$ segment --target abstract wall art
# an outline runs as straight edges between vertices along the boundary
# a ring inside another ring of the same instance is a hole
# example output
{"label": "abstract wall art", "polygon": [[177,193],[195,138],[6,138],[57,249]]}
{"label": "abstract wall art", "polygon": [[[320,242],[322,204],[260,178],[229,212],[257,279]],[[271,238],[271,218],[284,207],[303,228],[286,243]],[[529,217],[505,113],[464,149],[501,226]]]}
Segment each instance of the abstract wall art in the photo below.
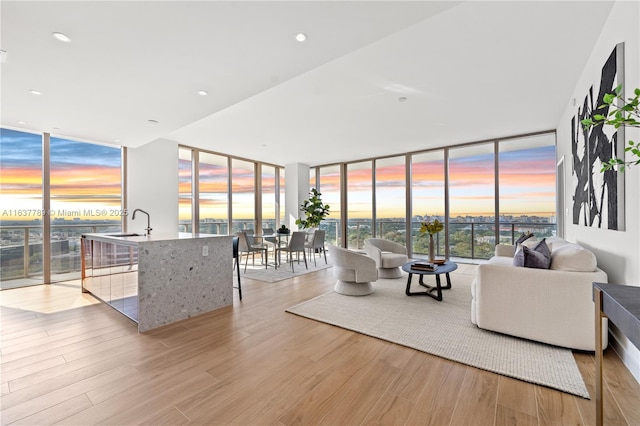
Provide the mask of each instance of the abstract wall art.
{"label": "abstract wall art", "polygon": [[611,126],[595,126],[587,130],[583,128],[581,121],[596,114],[608,115],[609,106],[603,106],[603,95],[613,92],[618,85],[623,83],[624,57],[624,46],[621,42],[613,50],[603,66],[600,77],[588,90],[571,121],[572,153],[572,178],[574,187],[573,202],[573,224],[613,230],[624,230],[624,173],[614,170],[601,172],[602,164],[607,163],[612,157],[624,158],[624,127],[616,129]]}

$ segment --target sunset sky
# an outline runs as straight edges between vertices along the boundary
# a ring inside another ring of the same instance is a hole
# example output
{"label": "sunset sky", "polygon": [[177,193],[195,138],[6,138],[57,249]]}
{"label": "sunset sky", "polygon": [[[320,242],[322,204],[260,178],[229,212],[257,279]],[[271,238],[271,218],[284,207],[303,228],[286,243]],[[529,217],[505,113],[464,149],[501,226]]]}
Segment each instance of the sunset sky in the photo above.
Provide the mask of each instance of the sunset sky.
{"label": "sunset sky", "polygon": [[[119,208],[120,190],[120,150],[116,148],[55,138],[51,138],[51,198],[52,217],[66,217],[63,210],[111,211]],[[550,216],[555,214],[555,152],[553,146],[500,153],[500,198],[501,214]],[[0,201],[3,210],[42,209],[41,136],[2,128],[0,150]],[[450,159],[450,203],[451,215],[492,215],[494,194],[492,154]],[[412,164],[413,215],[442,215],[444,211],[444,162],[431,160]],[[228,205],[226,157],[210,155],[209,164],[200,161],[200,186],[201,218],[226,218]],[[405,169],[403,164],[397,165],[379,160],[382,165],[376,172],[377,218],[403,218],[405,214]],[[249,169],[252,163],[233,159],[233,207],[235,219],[253,219],[254,172]],[[371,218],[371,169],[350,165],[348,179],[349,218]],[[336,174],[321,175],[321,190],[324,202],[331,205],[331,218],[339,218],[339,180]],[[188,161],[181,160],[179,187],[181,197],[180,216],[183,220],[191,216],[190,203],[191,170]],[[274,190],[273,176],[269,176],[269,182],[265,187],[271,194]],[[3,220],[26,219],[13,214],[4,214]],[[99,219],[118,220],[119,216],[105,215]]]}
{"label": "sunset sky", "polygon": [[[112,214],[114,210],[120,210],[121,181],[120,172],[120,148],[78,142],[52,137],[50,141],[51,163],[51,217],[71,220],[75,217],[108,220],[118,220],[121,216]],[[0,202],[3,212],[2,220],[36,219],[40,217],[26,217],[17,215],[11,211],[24,209],[37,210],[42,209],[42,135],[30,134],[2,128],[0,150]],[[92,212],[93,216],[76,215],[68,216],[64,211]]]}

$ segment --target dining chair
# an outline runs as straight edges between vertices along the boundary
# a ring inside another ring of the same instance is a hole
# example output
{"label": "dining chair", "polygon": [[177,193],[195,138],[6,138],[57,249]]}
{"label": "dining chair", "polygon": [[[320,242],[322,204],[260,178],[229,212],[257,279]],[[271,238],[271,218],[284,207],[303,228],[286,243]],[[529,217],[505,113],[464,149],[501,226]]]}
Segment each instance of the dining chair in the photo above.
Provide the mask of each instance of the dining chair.
{"label": "dining chair", "polygon": [[267,243],[269,243],[274,246],[278,246],[278,240],[275,235],[276,235],[275,231],[271,228],[264,228],[262,229],[263,235],[263,241]]}
{"label": "dining chair", "polygon": [[268,246],[262,243],[256,243],[252,244],[246,231],[240,231],[236,234],[239,238],[239,257],[246,253],[247,259],[246,257],[244,272],[246,272],[248,262],[248,258],[249,254],[252,254],[252,262],[255,267],[255,253],[258,252],[264,253],[262,259],[266,269],[268,266]]}
{"label": "dining chair", "polygon": [[317,266],[316,259],[316,253],[320,254],[320,253],[324,254],[325,264],[327,264],[326,251],[324,244],[325,244],[325,230],[315,230],[311,239],[305,245],[309,252],[309,256],[313,256],[314,266]]}
{"label": "dining chair", "polygon": [[242,231],[246,233],[248,239],[249,245],[252,245],[257,244],[256,238],[255,237],[255,233],[254,229],[250,228],[246,228],[248,229],[244,229],[244,231]]}
{"label": "dining chair", "polygon": [[302,231],[296,231],[292,233],[287,246],[277,247],[276,250],[276,269],[278,264],[277,262],[280,258],[281,251],[287,253],[287,260],[291,265],[292,272],[294,272],[293,259],[293,253],[296,253],[298,263],[300,263],[299,254],[302,253],[304,258],[305,266],[308,269],[306,254],[305,239],[307,233]]}
{"label": "dining chair", "polygon": [[241,278],[239,268],[239,237],[234,235],[233,240],[233,250],[234,268],[237,274],[238,286],[236,287],[239,291],[239,299],[242,300]]}

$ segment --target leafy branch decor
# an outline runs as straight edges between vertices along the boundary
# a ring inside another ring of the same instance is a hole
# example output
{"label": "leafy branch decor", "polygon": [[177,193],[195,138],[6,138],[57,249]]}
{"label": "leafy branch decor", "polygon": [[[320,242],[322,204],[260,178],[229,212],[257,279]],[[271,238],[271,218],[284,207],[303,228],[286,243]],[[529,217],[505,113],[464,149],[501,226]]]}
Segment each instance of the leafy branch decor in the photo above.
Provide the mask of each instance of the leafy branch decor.
{"label": "leafy branch decor", "polygon": [[421,222],[421,226],[420,231],[422,234],[429,233],[429,261],[432,262],[435,260],[435,251],[433,235],[436,234],[444,229],[444,224],[437,219],[436,218],[433,222],[429,221]]}
{"label": "leafy branch decor", "polygon": [[315,228],[319,227],[320,223],[330,212],[330,206],[327,204],[323,204],[321,197],[322,193],[318,192],[316,188],[312,188],[310,192],[310,198],[301,204],[301,211],[305,212],[306,219],[298,218],[295,223],[304,229],[311,228]]}
{"label": "leafy branch decor", "polygon": [[[582,124],[585,130],[600,125],[610,125],[617,129],[622,126],[640,128],[640,111],[639,107],[640,101],[640,87],[634,90],[635,97],[629,98],[625,101],[622,95],[622,85],[618,85],[615,89],[614,93],[608,93],[603,96],[603,104],[597,108],[610,108],[608,115],[600,114],[594,114],[592,118],[583,119]],[[629,152],[637,158],[629,161],[617,158],[610,159],[608,163],[603,164],[601,172],[616,168],[622,172],[627,167],[640,164],[640,142],[636,142],[629,140],[625,148],[625,152]]]}

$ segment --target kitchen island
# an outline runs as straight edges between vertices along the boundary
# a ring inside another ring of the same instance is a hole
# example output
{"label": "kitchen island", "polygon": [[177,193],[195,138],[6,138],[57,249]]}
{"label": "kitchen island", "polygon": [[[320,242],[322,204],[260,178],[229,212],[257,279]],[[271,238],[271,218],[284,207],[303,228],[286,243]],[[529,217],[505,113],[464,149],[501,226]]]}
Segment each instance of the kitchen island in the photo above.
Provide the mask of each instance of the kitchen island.
{"label": "kitchen island", "polygon": [[184,319],[231,305],[233,301],[233,280],[232,237],[204,234],[179,233],[145,235],[127,234],[84,234],[81,241],[82,257],[82,292],[88,292],[138,323],[138,331],[143,332]]}

